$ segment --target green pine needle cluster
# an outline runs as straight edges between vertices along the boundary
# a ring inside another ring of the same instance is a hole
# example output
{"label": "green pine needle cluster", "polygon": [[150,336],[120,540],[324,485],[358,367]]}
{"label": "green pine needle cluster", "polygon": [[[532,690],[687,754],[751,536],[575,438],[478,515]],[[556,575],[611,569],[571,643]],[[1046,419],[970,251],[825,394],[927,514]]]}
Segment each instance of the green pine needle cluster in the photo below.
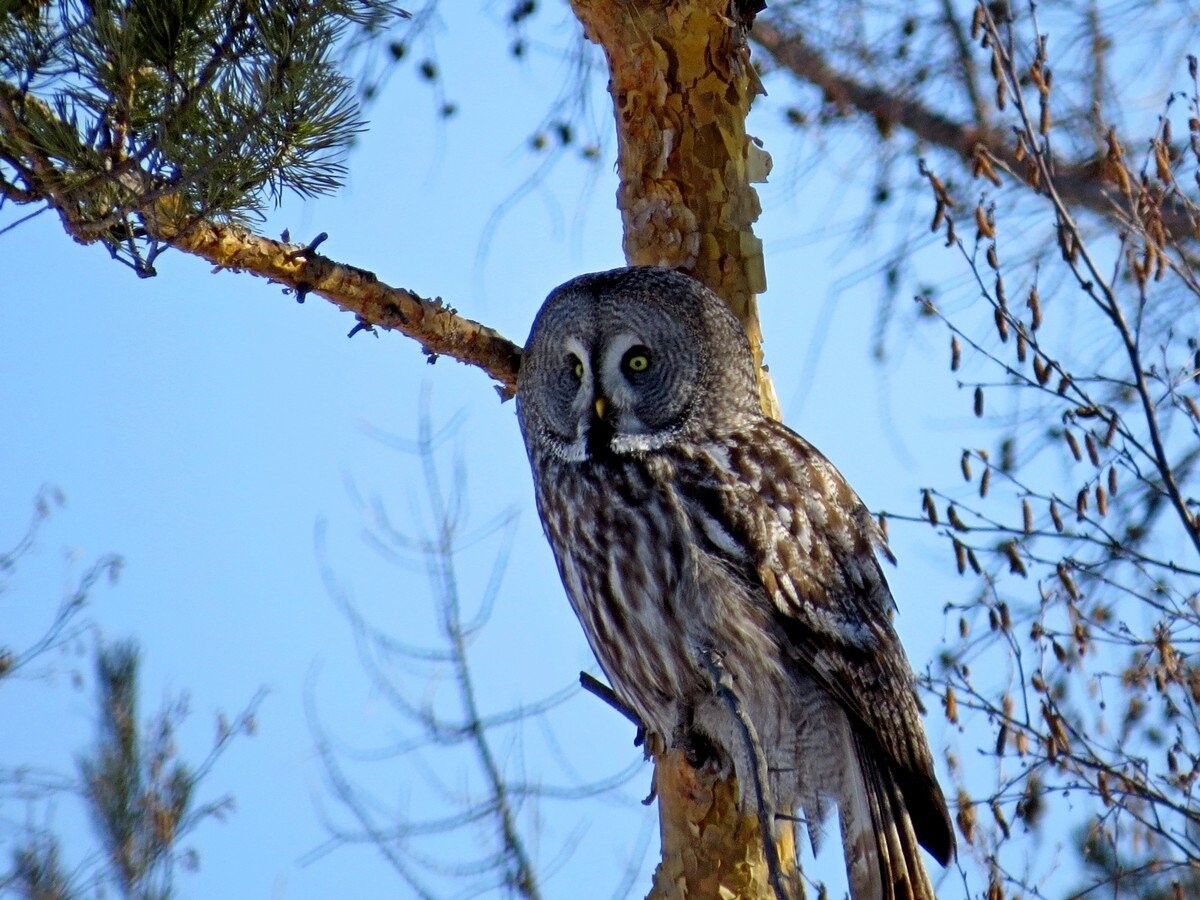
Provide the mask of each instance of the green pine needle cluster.
{"label": "green pine needle cluster", "polygon": [[77,240],[100,240],[146,275],[157,240],[156,218],[244,221],[257,217],[288,190],[307,196],[335,190],[344,174],[343,154],[363,125],[351,82],[340,72],[338,53],[348,32],[377,31],[400,12],[385,0],[0,0],[0,197],[20,203],[45,202],[56,210]]}

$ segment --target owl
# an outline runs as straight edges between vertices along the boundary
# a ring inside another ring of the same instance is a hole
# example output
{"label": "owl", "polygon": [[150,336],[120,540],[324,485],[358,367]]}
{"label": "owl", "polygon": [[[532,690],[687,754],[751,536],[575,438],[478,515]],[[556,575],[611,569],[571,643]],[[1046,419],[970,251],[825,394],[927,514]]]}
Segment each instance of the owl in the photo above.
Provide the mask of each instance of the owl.
{"label": "owl", "polygon": [[[763,821],[805,822],[815,852],[831,808],[837,811],[853,900],[934,897],[917,845],[946,866],[954,853],[955,838],[920,717],[913,674],[892,624],[893,600],[874,551],[887,551],[877,524],[834,466],[802,437],[761,412],[750,345],[740,324],[717,295],[681,273],[655,267],[634,267],[581,276],[552,291],[534,320],[518,376],[517,415],[531,464],[537,507],[570,602],[597,660],[618,696],[639,715],[650,747],[706,748],[715,765],[731,767],[744,791],[764,762],[775,807]],[[755,749],[738,723],[748,719],[760,746]],[[727,684],[736,704],[718,687]]]}

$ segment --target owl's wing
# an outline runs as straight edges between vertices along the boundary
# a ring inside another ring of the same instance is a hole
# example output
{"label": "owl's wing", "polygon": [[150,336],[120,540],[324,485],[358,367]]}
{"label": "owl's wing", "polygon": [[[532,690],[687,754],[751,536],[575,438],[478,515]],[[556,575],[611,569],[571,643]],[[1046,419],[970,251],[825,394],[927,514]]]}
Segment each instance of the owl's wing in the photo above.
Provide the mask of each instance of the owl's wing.
{"label": "owl's wing", "polygon": [[744,579],[760,586],[791,649],[794,664],[816,679],[845,709],[868,756],[877,755],[899,788],[919,843],[945,865],[953,853],[954,840],[945,800],[936,780],[913,686],[913,675],[891,621],[894,603],[873,549],[883,541],[877,525],[843,477],[821,453],[785,426],[765,418],[748,430],[711,446],[690,475],[680,472],[679,487],[708,548]]}

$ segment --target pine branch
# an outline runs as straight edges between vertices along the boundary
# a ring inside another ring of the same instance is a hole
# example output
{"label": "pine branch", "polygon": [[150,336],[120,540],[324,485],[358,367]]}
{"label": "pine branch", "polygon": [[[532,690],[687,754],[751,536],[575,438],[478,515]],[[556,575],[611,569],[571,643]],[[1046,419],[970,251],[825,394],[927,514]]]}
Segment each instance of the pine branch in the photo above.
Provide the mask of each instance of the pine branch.
{"label": "pine branch", "polygon": [[226,269],[248,272],[291,287],[301,301],[308,293],[318,294],[343,310],[354,313],[361,327],[395,330],[419,342],[432,363],[439,356],[447,356],[481,369],[497,382],[497,391],[504,400],[514,395],[521,348],[487,326],[461,316],[439,298],[428,299],[406,289],[385,285],[372,272],[336,261],[301,246],[265,238],[244,227],[201,221],[174,235],[161,234],[171,245]]}
{"label": "pine branch", "polygon": [[[33,104],[43,121],[52,121],[53,111],[13,86],[0,82],[0,119],[6,143],[20,149],[20,156],[31,163],[22,174],[25,186],[4,182],[4,196],[17,203],[45,203],[58,214],[65,231],[82,244],[111,239],[111,232],[136,219],[138,235],[200,257],[221,268],[252,273],[291,288],[300,302],[310,293],[320,295],[342,309],[355,314],[358,324],[350,333],[366,328],[393,329],[418,341],[431,362],[443,355],[477,366],[498,382],[497,390],[504,400],[514,395],[521,349],[492,329],[460,315],[439,298],[428,299],[406,289],[385,285],[372,272],[333,260],[314,252],[315,244],[307,247],[267,238],[242,225],[203,218],[167,186],[155,184],[136,167],[119,174],[120,204],[111,203],[114,185],[96,179],[67,193],[60,188],[72,175],[53,165],[24,127],[19,111]],[[93,210],[102,206],[106,212],[98,221]],[[139,274],[154,274],[148,265]]]}

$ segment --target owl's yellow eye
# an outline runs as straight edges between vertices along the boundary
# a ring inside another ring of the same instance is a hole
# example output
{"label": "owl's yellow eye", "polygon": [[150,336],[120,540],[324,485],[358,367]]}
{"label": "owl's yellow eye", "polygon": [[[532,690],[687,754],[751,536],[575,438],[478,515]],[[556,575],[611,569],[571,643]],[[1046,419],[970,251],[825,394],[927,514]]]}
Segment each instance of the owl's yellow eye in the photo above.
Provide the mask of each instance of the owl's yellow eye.
{"label": "owl's yellow eye", "polygon": [[635,346],[628,351],[623,360],[623,365],[626,370],[631,373],[641,373],[648,370],[651,362],[648,348],[641,346]]}
{"label": "owl's yellow eye", "polygon": [[573,363],[572,370],[573,375],[576,380],[581,380],[584,373],[584,367],[582,361],[572,356]]}

